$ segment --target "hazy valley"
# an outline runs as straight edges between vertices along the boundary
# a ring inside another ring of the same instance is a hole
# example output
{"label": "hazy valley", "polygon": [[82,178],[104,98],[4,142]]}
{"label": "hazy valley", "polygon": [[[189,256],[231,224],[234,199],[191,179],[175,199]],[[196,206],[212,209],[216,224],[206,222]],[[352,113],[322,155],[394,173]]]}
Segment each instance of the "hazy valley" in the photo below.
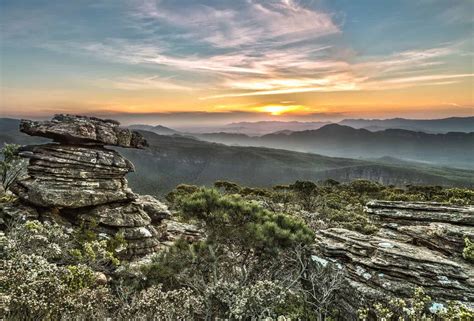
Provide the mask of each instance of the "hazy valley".
{"label": "hazy valley", "polygon": [[[419,184],[474,187],[474,172],[467,169],[455,169],[456,165],[464,165],[468,168],[472,167],[473,154],[466,152],[472,146],[474,134],[457,133],[433,135],[396,130],[391,130],[375,133],[337,125],[327,125],[315,132],[311,131],[293,132],[289,134],[272,134],[256,138],[243,135],[227,134],[198,135],[198,139],[190,135],[180,134],[160,126],[159,130],[163,135],[148,131],[141,131],[150,146],[144,150],[124,149],[120,151],[135,164],[135,172],[129,175],[130,185],[142,194],[162,195],[181,183],[211,186],[216,180],[230,180],[246,186],[260,187],[291,183],[297,180],[307,180],[318,181],[330,178],[344,183],[356,179],[368,179],[388,185],[404,186],[408,184]],[[19,120],[3,119],[0,122],[1,128],[0,143],[30,144],[45,141],[40,138],[31,137],[18,132]],[[453,167],[402,160],[407,154],[411,159],[426,160],[438,160],[442,164],[449,164]],[[266,146],[274,148],[260,147],[228,146],[237,144],[236,135],[241,145],[264,145],[260,142],[265,140]],[[307,153],[285,150],[284,147],[295,150],[311,149],[315,153]],[[207,143],[204,139],[215,140],[220,143]],[[333,156],[351,156],[354,158],[342,158]],[[319,154],[326,154],[334,157],[323,156]],[[247,141],[241,140],[242,135]]]}

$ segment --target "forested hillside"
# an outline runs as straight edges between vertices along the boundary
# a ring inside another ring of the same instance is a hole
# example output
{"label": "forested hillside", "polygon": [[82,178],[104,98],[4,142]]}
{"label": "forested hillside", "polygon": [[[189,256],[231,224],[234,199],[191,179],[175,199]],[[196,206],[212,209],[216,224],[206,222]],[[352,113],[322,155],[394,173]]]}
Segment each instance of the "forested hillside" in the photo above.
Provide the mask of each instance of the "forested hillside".
{"label": "forested hillside", "polygon": [[[408,162],[390,158],[366,160],[330,157],[270,148],[229,146],[201,141],[189,137],[160,135],[146,131],[142,131],[150,146],[143,150],[122,149],[121,152],[135,164],[135,172],[129,175],[130,185],[140,193],[158,195],[168,192],[177,185],[183,183],[202,185],[210,185],[217,180],[230,180],[249,186],[269,186],[289,183],[299,179],[319,181],[330,178],[340,181],[349,181],[360,178],[369,179],[383,183],[403,186],[407,184],[423,184],[470,187],[474,185],[474,175],[473,171],[428,166],[424,164]],[[17,120],[3,120],[0,143],[32,144],[49,141],[38,137],[31,137],[19,132]]]}

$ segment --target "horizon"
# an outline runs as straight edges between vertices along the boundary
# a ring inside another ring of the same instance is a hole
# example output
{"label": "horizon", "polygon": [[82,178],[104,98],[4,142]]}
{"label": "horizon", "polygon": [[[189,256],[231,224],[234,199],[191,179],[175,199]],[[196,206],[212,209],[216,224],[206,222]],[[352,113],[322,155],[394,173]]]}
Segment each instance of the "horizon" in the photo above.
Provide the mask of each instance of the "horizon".
{"label": "horizon", "polygon": [[[134,122],[135,118],[128,118],[123,116],[115,118],[102,118],[105,119],[112,119],[115,121],[119,121],[120,125],[127,126],[139,125],[150,126],[161,126],[166,128],[180,130],[207,129],[211,130],[218,129],[224,129],[224,127],[228,126],[244,124],[262,124],[267,123],[290,124],[325,124],[323,127],[327,125],[334,124],[352,127],[349,125],[340,124],[341,122],[348,121],[389,121],[393,120],[414,121],[438,121],[452,119],[467,119],[474,118],[474,116],[455,116],[439,118],[405,118],[401,117],[387,118],[343,118],[336,120],[314,120],[316,121],[272,119],[252,121],[238,121],[219,123],[214,122],[208,123],[201,121],[184,122],[180,119],[173,121],[164,121],[159,119],[156,121],[145,115],[138,115],[143,121]],[[26,119],[46,121],[59,114],[52,114],[39,117],[22,118],[20,117],[0,117],[0,119],[8,119],[17,120]],[[79,115],[82,116],[97,117],[94,115]],[[72,113],[68,115],[78,115],[77,113]],[[172,118],[177,115],[171,114]],[[142,117],[146,117],[144,121]]]}
{"label": "horizon", "polygon": [[473,11],[474,2],[459,0],[452,1],[430,0],[389,2],[361,1],[297,1],[289,0],[220,2],[211,0],[193,2],[144,0],[124,1],[88,1],[57,3],[46,1],[7,1],[2,2],[0,16],[0,117],[45,119],[56,113],[82,114],[117,119],[126,124],[158,124],[172,127],[222,125],[239,122],[275,121],[334,122],[349,118],[372,119],[437,119],[474,116],[473,77]]}

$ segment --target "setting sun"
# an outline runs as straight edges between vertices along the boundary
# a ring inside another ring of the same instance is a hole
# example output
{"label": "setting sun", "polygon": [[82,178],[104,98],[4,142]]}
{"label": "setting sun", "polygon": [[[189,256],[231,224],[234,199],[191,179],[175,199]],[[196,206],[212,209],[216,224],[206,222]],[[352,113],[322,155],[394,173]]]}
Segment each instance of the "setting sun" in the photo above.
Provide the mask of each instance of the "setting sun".
{"label": "setting sun", "polygon": [[259,107],[255,110],[262,112],[268,113],[274,116],[276,116],[288,113],[305,111],[303,110],[307,109],[304,106],[300,105],[269,105],[265,106]]}

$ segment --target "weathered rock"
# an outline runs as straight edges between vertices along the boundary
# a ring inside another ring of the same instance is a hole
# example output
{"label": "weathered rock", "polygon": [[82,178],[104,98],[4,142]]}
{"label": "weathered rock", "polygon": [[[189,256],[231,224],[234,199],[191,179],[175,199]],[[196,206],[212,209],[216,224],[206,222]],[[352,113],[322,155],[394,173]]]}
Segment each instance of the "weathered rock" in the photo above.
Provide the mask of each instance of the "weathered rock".
{"label": "weathered rock", "polygon": [[147,145],[145,140],[142,135],[137,132],[127,129],[119,127],[120,123],[112,120],[103,120],[98,118],[92,117],[69,115],[57,115],[50,121],[40,121],[22,120],[20,126],[20,130],[29,135],[50,138],[62,143],[67,143],[87,145],[111,145],[125,147],[142,148]]}
{"label": "weathered rock", "polygon": [[25,205],[17,201],[10,203],[0,203],[0,225],[6,225],[9,221],[14,220],[35,220],[39,218],[39,213],[35,208]]}
{"label": "weathered rock", "polygon": [[159,224],[162,220],[170,218],[171,214],[166,205],[162,203],[152,196],[148,195],[140,195],[135,202],[141,204],[144,210],[150,217],[153,224]]}
{"label": "weathered rock", "polygon": [[104,273],[100,272],[96,272],[94,273],[95,281],[96,285],[101,286],[106,285],[108,282],[107,276]]}
{"label": "weathered rock", "polygon": [[387,238],[395,239],[425,247],[451,257],[461,257],[464,246],[464,240],[467,236],[470,239],[474,239],[474,228],[469,226],[461,226],[444,223],[431,223],[427,225],[412,225],[412,226],[392,224],[383,224],[384,228],[380,229],[377,235]]}
{"label": "weathered rock", "polygon": [[163,220],[166,227],[166,231],[163,238],[160,240],[167,245],[171,245],[179,239],[183,239],[189,242],[194,242],[203,238],[203,233],[194,225],[177,221],[172,219]]}
{"label": "weathered rock", "polygon": [[[196,236],[190,226],[177,228],[172,224],[169,232],[164,220],[170,218],[170,212],[165,205],[149,195],[139,196],[133,193],[127,186],[126,174],[134,170],[133,165],[115,151],[104,148],[104,145],[139,148],[146,146],[146,142],[140,134],[120,127],[118,122],[90,117],[63,115],[57,115],[50,121],[42,122],[23,120],[20,125],[20,130],[30,135],[53,138],[57,143],[23,147],[19,155],[29,159],[28,177],[16,183],[12,188],[25,208],[32,209],[37,218],[58,222],[60,224],[81,226],[85,223],[89,228],[110,238],[121,235],[127,244],[119,253],[121,258],[134,259],[153,253],[177,239],[182,234],[191,240]],[[6,207],[5,212],[11,211]]]}
{"label": "weathered rock", "polygon": [[99,147],[84,147],[73,145],[46,144],[20,148],[19,156],[31,159],[28,168],[28,173],[32,176],[41,175],[56,176],[60,177],[87,178],[91,177],[98,178],[121,177],[130,172],[134,171],[133,164],[129,161],[121,156],[115,151]]}
{"label": "weathered rock", "polygon": [[125,179],[97,179],[85,180],[67,179],[31,178],[31,177],[17,183],[12,187],[12,191],[16,193],[22,201],[41,207],[59,207],[76,208],[90,206],[124,200],[133,200],[135,196],[128,187]]}
{"label": "weathered rock", "polygon": [[372,201],[367,204],[367,212],[378,217],[385,222],[394,221],[400,224],[415,224],[415,222],[422,224],[425,222],[442,222],[474,226],[474,206],[461,206],[449,205],[431,202],[411,202],[389,201]]}
{"label": "weathered rock", "polygon": [[[44,220],[51,220],[65,224],[81,225],[87,223],[88,227],[108,237],[115,237],[119,235],[125,239],[127,246],[118,254],[123,258],[130,259],[155,252],[159,247],[159,239],[164,236],[165,226],[160,225],[163,218],[170,217],[166,206],[150,196],[138,197],[127,186],[125,175],[134,170],[133,165],[115,151],[104,148],[104,145],[139,148],[146,146],[146,142],[140,134],[119,127],[119,122],[88,117],[65,115],[57,115],[50,121],[39,122],[23,120],[20,125],[20,130],[30,135],[52,138],[59,143],[23,147],[20,152],[21,156],[29,159],[28,177],[16,183],[12,189],[26,207],[36,209],[37,216]],[[149,214],[153,217],[153,221],[158,227],[153,226]]]}
{"label": "weathered rock", "polygon": [[395,297],[408,297],[413,294],[413,289],[421,286],[432,298],[442,303],[452,299],[467,303],[474,302],[474,265],[462,259],[461,255],[465,237],[474,236],[474,226],[471,226],[472,206],[447,206],[443,204],[431,203],[386,202],[374,201],[367,204],[367,212],[380,222],[381,228],[375,235],[365,235],[357,232],[336,228],[322,230],[317,233],[315,254],[324,259],[337,262],[347,272],[338,305],[344,309],[348,319],[356,319],[358,308],[377,302],[383,302]]}
{"label": "weathered rock", "polygon": [[30,159],[28,170],[29,177],[19,182],[11,188],[23,201],[41,207],[63,207],[76,208],[126,200],[133,200],[135,196],[128,187],[124,175],[129,172],[134,170],[133,165],[114,151],[99,147],[90,148],[69,145],[47,144],[38,146],[30,146],[21,150],[20,155]]}
{"label": "weathered rock", "polygon": [[116,202],[92,207],[73,210],[65,210],[62,212],[70,217],[76,217],[76,220],[93,222],[95,224],[99,224],[107,226],[119,228],[120,227],[137,227],[149,225],[152,222],[150,218],[141,206],[133,202],[128,202],[124,203],[120,202]]}

